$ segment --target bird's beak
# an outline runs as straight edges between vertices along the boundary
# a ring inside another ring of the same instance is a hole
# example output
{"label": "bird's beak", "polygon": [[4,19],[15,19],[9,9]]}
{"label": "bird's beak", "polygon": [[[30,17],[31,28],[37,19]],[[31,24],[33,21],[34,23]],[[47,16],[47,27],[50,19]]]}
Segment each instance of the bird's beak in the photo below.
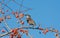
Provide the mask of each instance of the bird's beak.
{"label": "bird's beak", "polygon": [[26,13],[25,16],[27,16]]}
{"label": "bird's beak", "polygon": [[25,14],[25,16],[27,16],[32,17],[28,14]]}

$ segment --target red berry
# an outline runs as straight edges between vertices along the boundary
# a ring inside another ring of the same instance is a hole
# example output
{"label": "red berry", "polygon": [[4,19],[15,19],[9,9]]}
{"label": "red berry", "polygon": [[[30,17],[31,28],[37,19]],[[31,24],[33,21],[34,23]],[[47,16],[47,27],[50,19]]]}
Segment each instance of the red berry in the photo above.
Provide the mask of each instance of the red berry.
{"label": "red berry", "polygon": [[23,18],[24,16],[23,12],[22,14],[21,12],[19,15],[20,18]]}
{"label": "red berry", "polygon": [[14,30],[11,30],[11,32],[14,32]]}
{"label": "red berry", "polygon": [[2,12],[0,13],[4,14],[6,13]]}
{"label": "red berry", "polygon": [[0,18],[0,21],[3,21],[3,18]]}
{"label": "red berry", "polygon": [[2,31],[3,32],[5,32],[4,28]]}
{"label": "red berry", "polygon": [[46,32],[48,32],[48,29],[46,29]]}
{"label": "red berry", "polygon": [[23,25],[25,23],[23,21],[19,21],[21,22],[19,23]]}
{"label": "red berry", "polygon": [[16,18],[19,18],[19,15],[17,11],[15,14]]}
{"label": "red berry", "polygon": [[22,35],[18,34],[17,38],[21,38],[21,36]]}
{"label": "red berry", "polygon": [[10,34],[10,38],[13,38],[13,34]]}
{"label": "red berry", "polygon": [[12,18],[8,15],[8,16],[5,17],[8,19]]}
{"label": "red berry", "polygon": [[54,30],[54,32],[58,32],[58,30]]}
{"label": "red berry", "polygon": [[39,30],[43,30],[43,28],[39,28]]}

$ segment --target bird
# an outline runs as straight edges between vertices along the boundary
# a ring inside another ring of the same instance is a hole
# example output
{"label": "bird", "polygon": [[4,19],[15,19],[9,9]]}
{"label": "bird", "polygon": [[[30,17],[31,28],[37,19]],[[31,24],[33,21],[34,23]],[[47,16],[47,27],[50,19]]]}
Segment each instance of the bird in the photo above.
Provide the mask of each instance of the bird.
{"label": "bird", "polygon": [[34,27],[36,24],[34,20],[33,20],[29,14],[25,14],[27,23],[30,25],[32,25]]}
{"label": "bird", "polygon": [[0,18],[0,24],[3,20],[3,18]]}

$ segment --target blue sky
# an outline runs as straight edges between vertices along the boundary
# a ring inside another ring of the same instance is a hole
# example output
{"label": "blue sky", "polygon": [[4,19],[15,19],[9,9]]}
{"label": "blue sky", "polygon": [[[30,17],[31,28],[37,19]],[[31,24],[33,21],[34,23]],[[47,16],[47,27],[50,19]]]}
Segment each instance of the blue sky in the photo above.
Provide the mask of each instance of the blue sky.
{"label": "blue sky", "polygon": [[[41,25],[41,27],[45,28],[46,27],[50,27],[52,25],[54,28],[59,30],[60,32],[59,27],[60,29],[60,0],[24,0],[23,5],[29,8],[32,8],[32,10],[27,12],[24,12],[26,15],[27,13],[31,15],[33,20],[35,21],[37,26],[38,26],[39,22]],[[34,38],[56,38],[54,35],[55,33],[50,32],[45,35],[43,33],[39,34],[40,33],[36,30],[30,30],[29,28],[29,32],[33,37]],[[14,22],[17,20],[13,15],[11,15],[12,19],[8,21],[7,19],[6,21],[10,26],[8,27],[13,28],[14,26],[12,25],[15,25],[15,27],[20,27],[16,25],[20,25]],[[14,11],[18,11],[19,7],[20,6],[12,2],[11,2],[7,5],[10,6]],[[28,37],[24,35],[23,34],[22,38],[30,38]],[[5,37],[1,37],[4,38],[8,38],[8,36],[3,36]],[[21,8],[21,10],[22,10],[26,8]],[[19,0],[16,2],[20,3]],[[6,8],[3,10],[7,9],[9,8]],[[4,26],[3,22],[2,25]],[[10,22],[14,21],[13,22],[13,23]],[[7,14],[9,14],[8,12]],[[13,3],[13,4],[12,5],[12,3]],[[13,5],[14,5],[14,6],[13,7]],[[10,12],[11,12],[11,11],[10,10]],[[25,21],[25,20],[24,19],[24,21]]]}

